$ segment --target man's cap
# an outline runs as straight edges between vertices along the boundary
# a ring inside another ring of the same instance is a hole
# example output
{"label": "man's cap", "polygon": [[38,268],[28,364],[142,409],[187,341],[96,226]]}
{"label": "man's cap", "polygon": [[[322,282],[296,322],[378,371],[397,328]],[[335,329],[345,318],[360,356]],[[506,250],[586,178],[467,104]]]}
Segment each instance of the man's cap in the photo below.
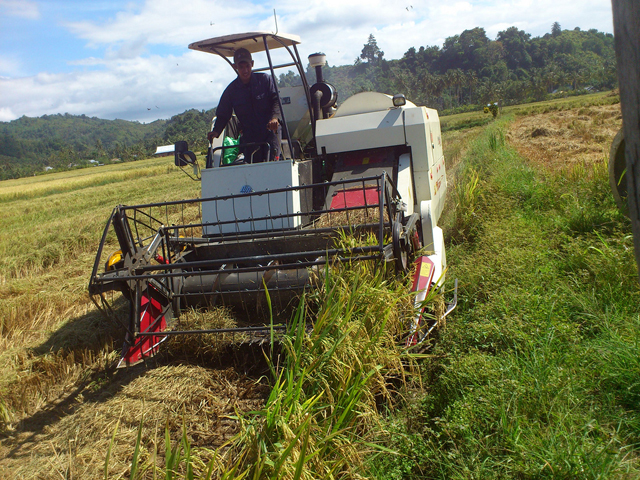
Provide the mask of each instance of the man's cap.
{"label": "man's cap", "polygon": [[237,50],[236,50],[234,54],[234,63],[237,65],[241,63],[242,62],[246,62],[251,63],[252,61],[251,53],[246,49],[245,48],[241,48]]}

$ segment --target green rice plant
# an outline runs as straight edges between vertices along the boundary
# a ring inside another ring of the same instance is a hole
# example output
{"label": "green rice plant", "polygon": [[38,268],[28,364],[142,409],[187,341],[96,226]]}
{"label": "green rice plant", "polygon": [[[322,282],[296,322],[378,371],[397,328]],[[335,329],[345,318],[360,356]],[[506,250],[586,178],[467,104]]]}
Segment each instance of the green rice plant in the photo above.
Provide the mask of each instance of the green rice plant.
{"label": "green rice plant", "polygon": [[478,172],[471,167],[460,174],[455,185],[455,200],[456,200],[452,235],[452,239],[457,242],[472,241],[476,233],[473,226],[476,225],[475,218],[477,214],[479,195],[479,185],[480,177]]}
{"label": "green rice plant", "polygon": [[[194,480],[196,476],[193,464],[198,463],[205,474],[199,478],[209,480],[215,471],[216,463],[219,458],[216,453],[205,467],[199,459],[193,455],[193,450],[187,435],[186,425],[183,420],[182,435],[174,447],[171,437],[168,418],[164,435],[165,450],[164,455],[164,466],[162,470],[162,475],[165,480],[173,480],[181,477],[187,480]],[[158,468],[156,464],[156,453],[155,449],[152,457],[144,459],[142,455],[142,444],[144,417],[139,421],[134,449],[129,470],[129,476],[130,480],[146,478],[146,472],[151,470],[154,480],[158,475]],[[119,425],[119,421],[114,430],[107,454],[104,470],[105,480],[109,478],[108,467],[112,448]],[[236,476],[233,469],[234,475],[231,477],[222,476],[219,478],[242,478],[242,476]]]}
{"label": "green rice plant", "polygon": [[489,130],[488,136],[489,148],[494,152],[505,145],[505,139],[503,130],[499,128],[495,129]]}
{"label": "green rice plant", "polygon": [[496,154],[496,149],[503,150],[505,139],[503,126],[507,118],[493,124],[479,135],[470,145],[471,153],[464,163],[460,165],[455,175],[454,192],[454,198],[455,204],[450,235],[452,241],[456,243],[473,242],[479,232],[477,228],[481,223],[479,218],[482,214],[482,205],[486,200],[483,195],[481,185],[491,175],[495,175],[496,171],[491,171],[487,168],[488,164],[484,157]]}
{"label": "green rice plant", "polygon": [[[640,414],[640,357],[638,353],[640,349],[640,317],[634,315],[625,327],[621,328],[606,322],[602,327],[602,334],[593,342],[595,367],[599,373],[599,383],[602,389],[613,394],[617,403]],[[640,425],[640,421],[636,420],[636,425]]]}
{"label": "green rice plant", "polygon": [[144,415],[141,419],[138,427],[136,441],[134,449],[129,478],[131,480],[135,480],[138,476],[139,462],[140,450],[142,435],[142,429],[144,421]]}
{"label": "green rice plant", "polygon": [[[243,422],[242,433],[233,440],[229,454],[237,460],[233,467],[253,478],[330,478],[343,475],[352,476],[362,467],[365,456],[376,446],[368,441],[377,417],[377,398],[392,402],[392,395],[386,375],[404,376],[399,348],[396,344],[395,333],[403,327],[399,307],[408,295],[399,295],[401,284],[386,279],[383,268],[373,273],[364,265],[358,264],[325,271],[325,281],[321,292],[301,302],[282,341],[284,356],[272,364],[273,386],[264,409],[238,418]],[[308,316],[313,316],[313,329],[307,333]],[[306,306],[315,299],[319,304]]]}
{"label": "green rice plant", "polygon": [[104,476],[105,480],[109,480],[109,463],[114,443],[118,430],[120,422],[120,417],[113,431],[106,455],[104,469]]}
{"label": "green rice plant", "polygon": [[611,232],[616,226],[626,222],[622,214],[617,208],[609,188],[606,163],[602,162],[586,167],[580,164],[573,166],[567,177],[567,181],[571,188],[560,196],[565,200],[562,216],[558,218],[561,227],[568,233],[575,235],[596,232]]}

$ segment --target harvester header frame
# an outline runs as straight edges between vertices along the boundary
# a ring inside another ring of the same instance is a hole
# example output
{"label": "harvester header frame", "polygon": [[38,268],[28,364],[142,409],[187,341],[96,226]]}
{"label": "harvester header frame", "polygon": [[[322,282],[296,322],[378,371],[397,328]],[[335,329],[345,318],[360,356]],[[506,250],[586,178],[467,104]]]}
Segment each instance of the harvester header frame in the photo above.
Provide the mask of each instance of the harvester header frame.
{"label": "harvester header frame", "polygon": [[[446,261],[443,231],[437,226],[447,187],[438,112],[408,102],[403,96],[366,92],[349,97],[336,112],[337,91],[323,79],[324,54],[310,54],[310,64],[316,71],[316,84],[309,86],[297,47],[301,40],[296,35],[250,32],[194,42],[188,48],[218,55],[228,63],[239,48],[266,53],[268,67],[253,70],[269,70],[276,85],[275,69],[296,66],[302,86],[278,88],[278,99],[283,117],[283,160],[259,162],[240,156],[227,165],[220,160],[224,136],[241,142],[239,126],[230,121],[223,133],[211,143],[204,169],[200,170],[197,157],[183,140],[175,144],[175,166],[193,165],[195,172],[201,171],[201,198],[115,207],[102,236],[89,284],[90,296],[99,309],[122,325],[126,334],[120,366],[135,364],[156,353],[161,343],[171,335],[225,333],[273,338],[274,327],[282,331],[285,314],[297,305],[302,291],[321,285],[326,268],[342,262],[377,262],[377,269],[393,263],[397,272],[408,272],[416,255],[414,283],[416,313],[408,322],[407,348],[413,348],[423,343],[435,324],[426,319],[423,302],[431,288],[443,284]],[[221,304],[240,313],[234,327],[177,328],[177,320],[185,309],[211,310]],[[270,51],[284,47],[293,62],[274,66]],[[115,304],[123,298],[128,304],[128,316]],[[106,249],[118,245],[120,250],[107,257]]]}

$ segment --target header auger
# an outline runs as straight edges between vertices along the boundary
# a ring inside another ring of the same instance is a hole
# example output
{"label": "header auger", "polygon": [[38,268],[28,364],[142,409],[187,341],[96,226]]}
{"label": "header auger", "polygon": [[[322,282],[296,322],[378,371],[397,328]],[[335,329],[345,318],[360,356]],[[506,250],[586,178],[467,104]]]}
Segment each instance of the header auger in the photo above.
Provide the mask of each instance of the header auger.
{"label": "header auger", "polygon": [[[184,141],[176,143],[175,165],[192,168],[201,182],[202,198],[189,200],[116,207],[104,229],[88,289],[97,307],[121,324],[127,335],[120,366],[135,364],[156,353],[161,342],[173,334],[216,333],[266,338],[285,327],[286,315],[276,316],[275,324],[264,312],[269,302],[272,311],[287,312],[294,308],[302,292],[321,284],[327,267],[344,262],[393,262],[398,272],[406,272],[416,263],[413,287],[417,306],[436,283],[443,281],[446,264],[442,231],[437,225],[447,187],[438,112],[411,104],[401,95],[391,96],[370,92],[353,95],[335,111],[336,90],[322,79],[323,54],[310,55],[319,80],[310,88],[297,49],[297,36],[256,32],[221,37],[194,43],[189,48],[218,54],[228,61],[238,47],[266,54],[268,72],[283,67],[296,67],[303,85],[279,89],[279,100],[283,114],[283,160],[252,163],[250,158],[227,165],[221,163],[223,136],[213,141],[203,170]],[[239,314],[236,326],[193,330],[178,330],[178,317],[186,308],[206,309],[223,304]],[[418,313],[408,326],[407,347],[422,343],[429,330]],[[293,60],[274,66],[270,51],[283,46]],[[118,316],[114,304],[119,297],[111,292],[120,292],[128,304],[127,318]],[[237,127],[230,121],[224,136],[237,137]],[[120,251],[107,256],[115,239]],[[416,252],[428,252],[415,260]]]}

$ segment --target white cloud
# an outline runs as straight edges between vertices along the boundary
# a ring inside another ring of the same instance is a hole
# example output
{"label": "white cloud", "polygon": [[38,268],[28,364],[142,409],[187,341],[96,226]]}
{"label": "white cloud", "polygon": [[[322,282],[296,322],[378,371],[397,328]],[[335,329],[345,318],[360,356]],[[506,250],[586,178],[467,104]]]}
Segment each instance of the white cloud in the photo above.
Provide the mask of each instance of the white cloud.
{"label": "white cloud", "polygon": [[443,5],[439,7],[440,13],[445,16],[458,15],[463,12],[470,12],[474,10],[471,4],[467,2],[457,2],[452,5]]}
{"label": "white cloud", "polygon": [[[105,48],[104,57],[95,56],[71,61],[78,71],[62,74],[40,74],[24,78],[0,79],[0,91],[11,93],[0,95],[0,120],[65,112],[110,118],[137,119],[143,121],[165,118],[189,108],[214,108],[224,88],[234,75],[226,63],[215,56],[187,50],[187,45],[195,41],[225,34],[256,30],[275,31],[272,8],[245,0],[231,3],[218,0],[195,0],[188,2],[173,0],[142,0],[132,4],[111,18],[70,23],[65,26],[88,46]],[[461,1],[445,6],[439,2],[414,0],[393,4],[387,0],[329,0],[307,4],[294,0],[277,0],[278,31],[298,34],[304,43],[298,48],[304,63],[310,53],[321,51],[327,54],[330,65],[351,64],[360,53],[370,34],[374,35],[387,59],[399,58],[411,47],[441,45],[445,38],[478,26],[484,27],[490,39],[509,26],[516,26],[535,36],[550,32],[552,22],[558,21],[563,28],[596,28],[602,31],[612,32],[611,6],[608,0],[584,0],[578,6],[571,0],[527,0]],[[0,74],[10,76],[20,75],[20,60],[0,50]],[[26,5],[38,9],[33,2],[0,0],[0,8],[6,9]]]}
{"label": "white cloud", "polygon": [[18,118],[13,112],[10,108],[3,107],[1,108],[0,109],[0,121],[5,122],[13,120],[17,118]]}
{"label": "white cloud", "polygon": [[86,66],[106,65],[106,60],[101,58],[91,57],[81,59],[72,61],[69,62],[69,65]]}
{"label": "white cloud", "polygon": [[34,20],[40,18],[40,12],[36,3],[28,0],[0,0],[0,12],[5,15],[14,16],[22,18]]}
{"label": "white cloud", "polygon": [[22,71],[22,65],[19,59],[18,59],[13,56],[1,55],[0,53],[0,74],[7,76],[13,76],[20,75]]}
{"label": "white cloud", "polygon": [[242,26],[234,31],[234,26],[246,25],[248,17],[267,11],[244,0],[233,2],[225,2],[217,0],[193,0],[186,2],[175,0],[145,0],[138,9],[131,8],[120,12],[113,18],[102,22],[88,21],[66,23],[66,27],[74,34],[87,41],[90,46],[122,44],[144,40],[150,44],[157,44],[183,46],[197,39],[217,36],[243,30]]}
{"label": "white cloud", "polygon": [[0,121],[9,121],[22,115],[33,116],[60,113],[83,114],[105,118],[119,118],[144,121],[152,121],[158,118],[166,118],[190,108],[212,108],[216,106],[222,90],[234,75],[231,69],[221,64],[219,68],[211,68],[211,62],[201,61],[205,54],[189,51],[179,58],[175,56],[109,60],[104,60],[105,70],[59,74],[42,73],[31,77],[12,79],[0,79],[0,91],[11,91],[11,96],[0,99]]}
{"label": "white cloud", "polygon": [[121,44],[117,50],[112,49],[108,49],[107,54],[107,58],[128,59],[139,57],[146,52],[147,40],[144,36],[140,35]]}
{"label": "white cloud", "polygon": [[[578,5],[570,0],[503,0],[484,1],[470,0],[446,4],[422,0],[410,0],[400,3],[383,0],[327,0],[323,2],[302,3],[297,0],[281,0],[276,3],[279,31],[301,35],[303,42],[301,49],[305,52],[325,51],[331,65],[351,64],[359,54],[370,33],[374,34],[386,58],[399,58],[410,46],[440,45],[444,38],[478,26],[484,27],[489,37],[494,38],[503,25],[515,25],[536,36],[548,32],[552,23],[558,21],[569,29],[577,25],[611,32],[611,7],[608,0],[585,0]],[[107,45],[111,54],[130,57],[152,45],[166,45],[184,47],[195,40],[244,31],[259,30],[275,31],[272,9],[244,0],[232,3],[219,0],[194,0],[187,3],[176,0],[145,0],[110,19],[101,22],[89,21],[68,24],[68,28],[91,46]]]}

